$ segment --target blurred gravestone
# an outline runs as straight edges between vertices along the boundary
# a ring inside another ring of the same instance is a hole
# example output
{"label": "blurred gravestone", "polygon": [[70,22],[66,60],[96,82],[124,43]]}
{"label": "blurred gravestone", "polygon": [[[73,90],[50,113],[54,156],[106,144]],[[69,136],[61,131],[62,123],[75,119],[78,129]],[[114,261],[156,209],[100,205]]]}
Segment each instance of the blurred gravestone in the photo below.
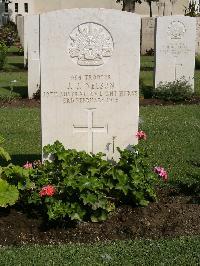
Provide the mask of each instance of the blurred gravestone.
{"label": "blurred gravestone", "polygon": [[200,17],[196,17],[196,54],[200,54]]}
{"label": "blurred gravestone", "polygon": [[28,30],[27,37],[28,41],[27,45],[28,51],[27,49],[28,57],[28,95],[29,99],[33,98],[34,94],[40,89],[40,50],[39,46],[40,44],[39,23],[39,15],[30,15],[26,18],[28,18],[27,25]]}
{"label": "blurred gravestone", "polygon": [[143,55],[154,50],[154,38],[155,22],[155,18],[151,18],[147,17],[146,18],[142,18],[142,22],[141,37],[141,54]]}
{"label": "blurred gravestone", "polygon": [[184,16],[172,16],[168,17],[160,17],[156,19],[156,55],[155,59],[156,63],[155,74],[155,88],[162,82],[164,83],[184,79],[191,84],[192,88],[194,88],[194,79],[195,57],[195,51],[196,29],[196,22],[195,18]]}
{"label": "blurred gravestone", "polygon": [[24,17],[19,15],[16,17],[16,22],[17,26],[18,34],[20,41],[20,42],[23,48],[24,46]]}

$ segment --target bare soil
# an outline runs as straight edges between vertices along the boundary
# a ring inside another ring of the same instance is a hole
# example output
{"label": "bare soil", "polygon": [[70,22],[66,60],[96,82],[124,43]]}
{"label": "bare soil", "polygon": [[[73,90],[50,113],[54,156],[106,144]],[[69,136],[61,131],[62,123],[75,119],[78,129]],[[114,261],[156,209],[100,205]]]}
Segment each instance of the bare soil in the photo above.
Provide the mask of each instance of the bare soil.
{"label": "bare soil", "polygon": [[187,105],[196,104],[200,104],[200,97],[198,96],[191,98],[190,100],[180,101],[181,102],[166,101],[158,99],[152,99],[154,98],[148,99],[140,99],[140,106],[158,105],[162,106],[171,105],[175,105],[182,104]]}
{"label": "bare soil", "polygon": [[0,108],[3,107],[40,107],[40,101],[38,100],[33,99],[29,100],[30,99],[14,99],[9,101],[5,100],[0,100]]}
{"label": "bare soil", "polygon": [[107,221],[99,223],[83,222],[78,223],[66,222],[65,225],[49,224],[35,213],[25,212],[20,208],[0,209],[0,245],[5,246],[9,245],[36,244],[80,243],[91,243],[99,241],[136,239],[145,238],[155,239],[162,238],[169,238],[181,236],[185,236],[200,235],[200,198],[176,194],[172,191],[163,190],[158,192],[158,201],[151,203],[146,207],[119,206]]}

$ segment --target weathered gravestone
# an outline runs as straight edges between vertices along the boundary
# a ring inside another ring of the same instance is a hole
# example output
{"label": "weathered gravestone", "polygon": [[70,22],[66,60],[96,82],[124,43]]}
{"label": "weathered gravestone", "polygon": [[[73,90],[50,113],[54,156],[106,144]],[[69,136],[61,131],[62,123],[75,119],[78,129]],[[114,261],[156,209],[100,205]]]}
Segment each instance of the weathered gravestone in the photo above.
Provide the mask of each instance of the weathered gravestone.
{"label": "weathered gravestone", "polygon": [[154,48],[154,38],[155,22],[155,18],[145,17],[147,18],[142,18],[142,22],[141,39],[141,54],[145,54],[149,51],[153,50]]}
{"label": "weathered gravestone", "polygon": [[4,9],[5,3],[1,2],[0,3],[0,27],[3,26],[3,19]]}
{"label": "weathered gravestone", "polygon": [[40,43],[39,24],[39,15],[29,15],[28,17],[27,15],[27,20],[28,26],[27,24],[28,29],[27,36],[28,41],[27,43],[28,63],[28,95],[29,99],[33,98],[34,94],[40,89],[40,56],[39,47]]}
{"label": "weathered gravestone", "polygon": [[122,10],[122,3],[116,3],[116,0],[75,0],[71,1],[67,0],[42,0],[34,0],[34,10],[35,14],[39,14],[51,11],[75,8],[102,8],[113,9]]}
{"label": "weathered gravestone", "polygon": [[17,28],[18,32],[18,35],[20,39],[20,44],[21,42],[22,47],[24,47],[24,17],[19,15],[18,15],[16,19]]}
{"label": "weathered gravestone", "polygon": [[196,54],[200,54],[200,17],[196,17]]}
{"label": "weathered gravestone", "polygon": [[188,17],[184,16],[171,16],[169,17],[160,17],[156,19],[156,48],[155,59],[156,63],[155,74],[155,87],[157,87],[161,82],[165,83],[183,79],[188,81],[194,89],[194,79],[195,57],[195,49],[196,27],[196,22],[195,18]]}
{"label": "weathered gravestone", "polygon": [[108,159],[116,156],[116,147],[125,148],[132,144],[137,142],[135,134],[138,128],[139,102],[140,34],[140,16],[131,13],[105,9],[72,9],[46,13],[41,15],[40,57],[41,61],[41,101],[42,145],[51,144],[58,139],[68,148],[73,148],[90,152],[105,152]]}
{"label": "weathered gravestone", "polygon": [[30,36],[29,31],[32,27],[31,22],[33,21],[30,19],[30,15],[26,15],[28,16],[24,16],[24,31],[23,35],[24,33],[23,39],[24,37],[24,47],[23,45],[24,49],[24,66],[27,67],[28,61],[28,46],[29,38]]}

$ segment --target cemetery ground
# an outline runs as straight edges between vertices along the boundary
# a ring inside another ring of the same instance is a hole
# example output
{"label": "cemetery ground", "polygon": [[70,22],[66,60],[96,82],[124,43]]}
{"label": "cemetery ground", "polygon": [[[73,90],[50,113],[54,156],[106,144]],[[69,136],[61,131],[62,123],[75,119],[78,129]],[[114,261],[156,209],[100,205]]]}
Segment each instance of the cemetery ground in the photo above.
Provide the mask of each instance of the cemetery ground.
{"label": "cemetery ground", "polygon": [[[147,145],[152,166],[161,165],[169,171],[169,182],[159,185],[157,202],[150,203],[148,207],[119,206],[106,222],[100,223],[85,222],[76,224],[72,223],[59,227],[52,224],[44,223],[36,213],[29,211],[22,212],[20,206],[0,211],[0,245],[9,247],[0,249],[0,265],[40,265],[44,262],[48,265],[70,263],[88,265],[100,265],[104,264],[115,265],[161,265],[161,261],[165,265],[199,265],[200,233],[199,179],[200,173],[200,108],[197,100],[195,104],[188,105],[167,103],[167,106],[163,106],[164,102],[156,101],[150,99],[147,106],[140,106],[140,129],[144,130],[148,136],[147,141],[141,145]],[[0,131],[5,139],[4,147],[11,154],[13,162],[22,165],[27,161],[32,161],[41,158],[40,123],[40,111],[38,101],[27,101],[27,73],[23,66],[23,56],[16,56],[16,49],[12,48],[5,68],[1,73],[0,96],[1,100],[0,119]],[[146,85],[152,85],[153,79],[153,57],[142,57],[142,71],[141,75]],[[200,72],[196,71],[195,86],[195,92],[197,99],[200,93],[200,83],[198,79]],[[64,244],[57,246],[37,246],[27,245],[20,247],[12,247],[27,244]]]}
{"label": "cemetery ground", "polygon": [[14,47],[9,48],[9,50],[5,66],[4,66],[3,70],[0,71],[1,76],[0,83],[0,100],[10,100],[16,98],[26,98],[27,96],[27,71],[24,67],[24,61],[23,56],[18,55],[18,48]]}
{"label": "cemetery ground", "polygon": [[[150,157],[152,161],[152,165],[161,164],[169,170],[170,180],[158,193],[158,202],[154,202],[144,208],[133,208],[129,206],[119,207],[116,212],[105,223],[88,223],[70,224],[65,228],[46,226],[39,217],[34,217],[32,213],[21,212],[20,206],[6,211],[1,210],[0,216],[0,245],[19,246],[0,249],[0,265],[26,265],[40,261],[41,265],[48,255],[49,265],[53,265],[53,262],[66,263],[66,259],[69,263],[85,263],[86,266],[90,260],[90,265],[100,265],[104,263],[119,265],[123,263],[140,265],[141,261],[145,265],[159,265],[159,262],[172,263],[172,265],[191,265],[198,265],[200,240],[200,226],[199,222],[200,212],[198,190],[195,194],[196,183],[195,178],[200,174],[199,159],[199,122],[200,117],[198,105],[180,106],[153,106],[141,108],[141,128],[147,132],[148,138],[146,144],[149,148]],[[10,153],[15,163],[23,164],[28,160],[40,159],[40,131],[39,108],[25,108],[5,107],[0,110],[0,126],[2,135],[6,137],[5,146]],[[191,181],[191,191],[177,191],[172,180],[177,177],[181,177],[185,180]],[[43,247],[29,245],[34,243],[51,245],[69,243],[65,245]],[[105,240],[133,240],[126,242],[108,242],[104,244]],[[70,244],[71,242],[88,244]],[[22,244],[30,244],[25,246],[18,248]],[[144,240],[149,238],[154,240]]]}

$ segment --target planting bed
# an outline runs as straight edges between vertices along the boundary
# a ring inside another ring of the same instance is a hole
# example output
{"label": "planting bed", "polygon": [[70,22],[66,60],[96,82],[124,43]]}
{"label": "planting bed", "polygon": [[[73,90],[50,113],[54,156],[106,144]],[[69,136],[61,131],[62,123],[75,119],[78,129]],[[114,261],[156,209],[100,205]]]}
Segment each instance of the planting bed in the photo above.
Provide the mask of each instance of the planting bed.
{"label": "planting bed", "polygon": [[185,236],[200,235],[200,204],[199,206],[200,198],[196,197],[181,195],[174,191],[160,190],[158,193],[158,201],[150,203],[148,207],[143,207],[119,206],[114,214],[112,214],[106,222],[98,223],[85,222],[75,223],[66,221],[65,225],[51,224],[46,223],[39,217],[35,211],[22,212],[22,208],[0,209],[0,245],[20,245],[28,243],[37,243],[44,244],[80,242],[84,243],[88,243],[100,241],[145,238],[155,239],[164,238],[172,238],[178,236]]}

